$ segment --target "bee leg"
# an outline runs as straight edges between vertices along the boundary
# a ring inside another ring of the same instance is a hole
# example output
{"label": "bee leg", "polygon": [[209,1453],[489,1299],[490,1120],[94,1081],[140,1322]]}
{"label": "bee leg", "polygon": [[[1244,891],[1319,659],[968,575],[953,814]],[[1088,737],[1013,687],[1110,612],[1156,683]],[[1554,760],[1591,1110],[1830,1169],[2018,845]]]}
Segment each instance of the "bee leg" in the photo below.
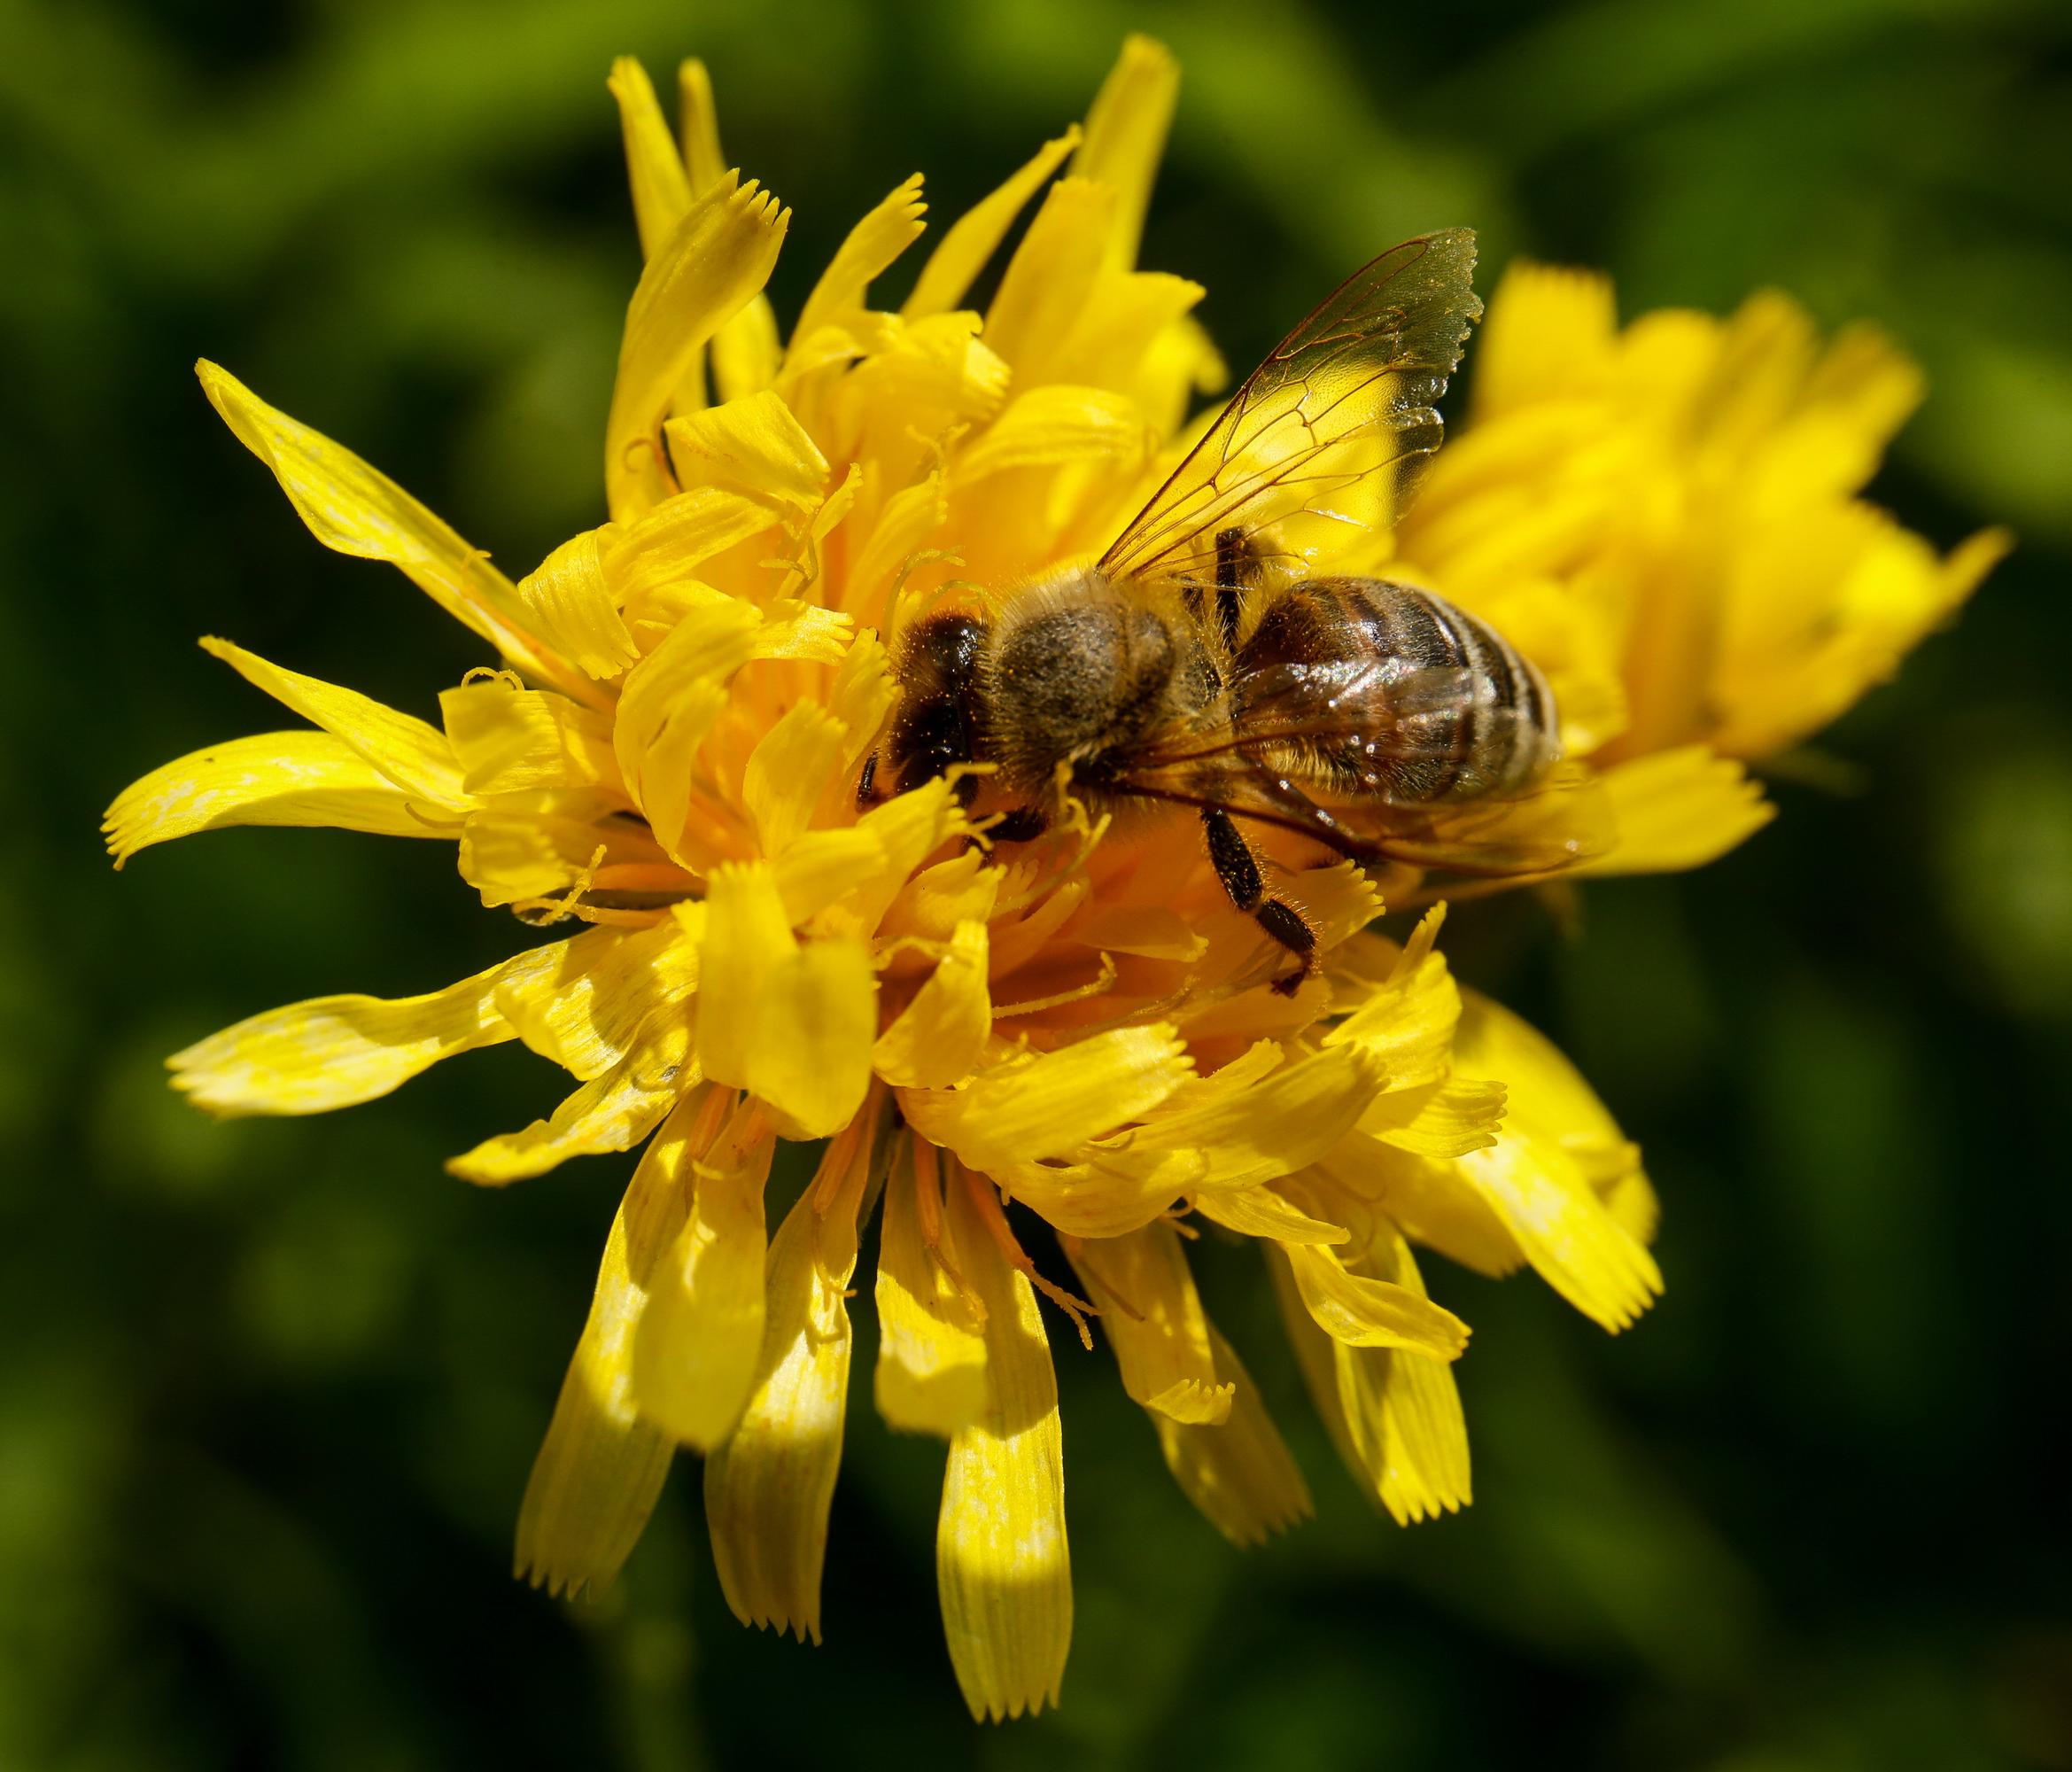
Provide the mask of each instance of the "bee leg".
{"label": "bee leg", "polygon": [[875,786],[879,758],[877,753],[873,751],[867,759],[861,773],[856,796],[856,804],[859,809],[867,809],[879,804],[881,799]]}
{"label": "bee leg", "polygon": [[1210,858],[1219,880],[1236,907],[1251,915],[1270,939],[1298,959],[1298,970],[1275,980],[1273,988],[1281,994],[1291,995],[1315,971],[1315,935],[1300,913],[1284,901],[1267,897],[1257,859],[1226,810],[1212,806],[1203,810],[1202,817]]}
{"label": "bee leg", "polygon": [[1233,527],[1217,532],[1215,576],[1217,587],[1216,604],[1219,627],[1225,648],[1235,654],[1241,619],[1241,595],[1246,582],[1250,563],[1244,530]]}
{"label": "bee leg", "polygon": [[1031,841],[1045,833],[1049,827],[1049,820],[1046,814],[1036,807],[1021,806],[1006,811],[985,833],[993,844]]}

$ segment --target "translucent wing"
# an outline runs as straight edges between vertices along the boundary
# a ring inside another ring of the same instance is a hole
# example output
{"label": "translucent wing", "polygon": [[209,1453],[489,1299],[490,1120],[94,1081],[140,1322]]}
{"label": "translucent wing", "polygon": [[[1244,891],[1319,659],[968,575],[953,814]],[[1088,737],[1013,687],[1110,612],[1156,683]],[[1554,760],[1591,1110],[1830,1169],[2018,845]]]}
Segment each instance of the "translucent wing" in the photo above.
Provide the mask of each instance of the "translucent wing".
{"label": "translucent wing", "polygon": [[1213,583],[1218,536],[1233,529],[1254,548],[1268,527],[1306,510],[1370,528],[1393,525],[1444,431],[1435,406],[1460,358],[1469,326],[1482,312],[1471,284],[1476,252],[1473,231],[1463,228],[1417,237],[1393,247],[1346,280],[1254,370],[1208,432],[1104,556],[1101,569],[1112,578],[1139,577]]}
{"label": "translucent wing", "polygon": [[1133,773],[1114,786],[1117,792],[1158,801],[1224,809],[1233,816],[1306,836],[1363,866],[1398,861],[1427,871],[1478,878],[1510,879],[1557,874],[1610,850],[1615,833],[1609,801],[1597,777],[1579,764],[1561,764],[1521,790],[1465,801],[1422,805],[1395,804],[1293,778],[1240,750],[1191,763]]}
{"label": "translucent wing", "polygon": [[1173,767],[1237,753],[1333,783],[1343,792],[1395,802],[1424,803],[1443,793],[1456,800],[1503,787],[1507,777],[1520,782],[1543,756],[1551,758],[1550,742],[1523,709],[1497,702],[1489,677],[1464,667],[1413,665],[1400,658],[1368,657],[1277,665],[1244,676],[1193,724],[1160,735],[1143,753],[1155,767]]}

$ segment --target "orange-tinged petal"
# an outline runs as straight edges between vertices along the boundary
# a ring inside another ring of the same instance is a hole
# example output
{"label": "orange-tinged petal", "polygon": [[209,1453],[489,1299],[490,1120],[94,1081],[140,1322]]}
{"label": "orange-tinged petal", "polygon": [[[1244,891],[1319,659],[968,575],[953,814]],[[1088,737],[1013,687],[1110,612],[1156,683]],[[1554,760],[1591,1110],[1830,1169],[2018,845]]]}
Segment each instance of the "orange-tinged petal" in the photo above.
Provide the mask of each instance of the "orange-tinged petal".
{"label": "orange-tinged petal", "polygon": [[1058,1699],[1072,1628],[1072,1597],[1064,1506],[1061,1434],[1054,1373],[1034,1289],[985,1232],[967,1189],[983,1183],[953,1177],[947,1192],[947,1218],[967,1280],[984,1305],[985,1401],[978,1418],[955,1433],[950,1446],[937,1536],[938,1585],[950,1652],[960,1688],[974,1718],[997,1720],[1036,1712]]}
{"label": "orange-tinged petal", "polygon": [[260,825],[327,827],[379,835],[453,838],[454,828],[427,817],[412,797],[344,742],[326,732],[292,731],[228,740],[164,765],[131,784],[111,804],[102,826],[117,868],[143,848],[205,830]]}
{"label": "orange-tinged petal", "polygon": [[[635,1333],[632,1362],[633,1394],[640,1415],[696,1451],[708,1451],[731,1434],[754,1391],[764,1328],[766,1230],[763,1196],[776,1140],[761,1106],[751,1100],[733,1106],[724,1125],[715,1127],[716,1112],[702,1115],[687,1135],[688,1201],[685,1219],[651,1283],[648,1303]],[[733,1098],[719,1091],[723,1105]]]}
{"label": "orange-tinged petal", "polygon": [[867,1119],[830,1145],[813,1184],[799,1197],[770,1246],[766,1274],[766,1319],[753,1395],[733,1434],[712,1449],[705,1466],[705,1508],[719,1578],[729,1605],[744,1623],[768,1625],[819,1642],[819,1596],[829,1511],[841,1457],[852,1338],[844,1296],[858,1256],[858,1216],[872,1168],[873,1141]]}

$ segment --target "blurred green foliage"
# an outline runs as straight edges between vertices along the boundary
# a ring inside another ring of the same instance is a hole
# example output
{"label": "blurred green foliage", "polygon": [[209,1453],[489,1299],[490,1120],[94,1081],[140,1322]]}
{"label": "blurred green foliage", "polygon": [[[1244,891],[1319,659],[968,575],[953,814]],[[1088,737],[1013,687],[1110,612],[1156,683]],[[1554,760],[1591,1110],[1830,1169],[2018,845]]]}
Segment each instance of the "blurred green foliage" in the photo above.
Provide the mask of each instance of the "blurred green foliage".
{"label": "blurred green foliage", "polygon": [[[1826,1768],[2072,1767],[2072,1544],[2063,1514],[2068,1204],[2060,1104],[2072,1045],[2072,12],[2019,0],[1593,0],[1410,7],[742,0],[0,0],[0,324],[8,345],[0,478],[0,1767],[923,1764]],[[918,166],[946,218],[1078,113],[1129,27],[1170,40],[1188,81],[1145,255],[1210,285],[1206,316],[1236,363],[1249,361],[1347,266],[1420,226],[1474,223],[1493,268],[1519,251],[1611,268],[1626,307],[1730,304],[1764,283],[1890,324],[1921,353],[1935,391],[1876,491],[1941,542],[2006,518],[2024,541],[1965,618],[1829,738],[1868,785],[1841,798],[1783,783],[1781,824],[1701,877],[1593,889],[1572,944],[1513,905],[1449,927],[1457,962],[1560,1036],[1651,1155],[1671,1291],[1637,1331],[1610,1341],[1533,1281],[1435,1280],[1478,1331],[1463,1369],[1480,1498],[1462,1518],[1403,1534],[1358,1503],[1299,1398],[1260,1278],[1235,1249],[1204,1252],[1211,1300],[1274,1397],[1318,1494],[1319,1520],[1257,1554],[1231,1552],[1184,1505],[1106,1361],[1059,1342],[1080,1625],[1061,1715],[996,1730],[966,1723],[939,1641],[930,1550],[942,1454],[852,1410],[819,1652],[739,1630],[716,1593],[688,1461],[614,1597],[569,1609],[508,1581],[510,1528],[627,1163],[595,1160],[496,1195],[443,1177],[439,1157],[545,1110],[554,1078],[512,1048],[456,1061],[391,1100],[325,1122],[208,1125],[164,1090],[160,1056],[243,1013],[321,991],[429,989],[514,948],[519,931],[472,905],[442,848],[315,832],[227,832],[106,869],[93,824],[117,788],[170,755],[275,717],[190,643],[208,630],[423,713],[480,650],[389,572],[323,554],[193,388],[198,353],[384,466],[516,571],[599,513],[599,451],[618,320],[638,265],[602,77],[613,52],[710,61],[730,151],[796,209],[774,292],[790,312],[852,217]]]}

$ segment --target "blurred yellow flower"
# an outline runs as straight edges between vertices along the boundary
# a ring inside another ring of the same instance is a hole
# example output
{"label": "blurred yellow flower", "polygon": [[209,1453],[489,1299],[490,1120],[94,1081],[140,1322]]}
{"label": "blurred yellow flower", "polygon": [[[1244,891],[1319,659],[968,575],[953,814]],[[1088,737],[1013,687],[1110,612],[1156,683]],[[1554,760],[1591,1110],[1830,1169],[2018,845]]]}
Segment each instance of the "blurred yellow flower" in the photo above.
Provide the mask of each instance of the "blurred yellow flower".
{"label": "blurred yellow flower", "polygon": [[[1072,1626],[1059,1419],[1042,1294],[1090,1345],[1096,1316],[1180,1486],[1230,1540],[1256,1542],[1309,1511],[1304,1481],[1190,1278],[1190,1214],[1264,1249],[1314,1397],[1355,1476],[1399,1521],[1457,1509],[1471,1494],[1466,1437],[1451,1370],[1469,1328],[1428,1296],[1414,1247],[1500,1275],[1526,1263],[1607,1329],[1629,1324],[1657,1294],[1653,1197],[1634,1149],[1565,1060],[1507,1011],[1457,989],[1436,949],[1437,907],[1401,945],[1370,931],[1380,893],[1352,867],[1275,849],[1276,884],[1317,931],[1322,972],[1291,997],[1270,989],[1276,958],[1191,842],[1081,822],[993,852],[941,779],[858,813],[856,781],[896,699],[891,649],[919,614],[1100,551],[1172,466],[1191,400],[1222,369],[1191,314],[1199,286],[1134,264],[1177,77],[1163,50],[1135,38],[1089,113],[944,233],[897,312],[871,307],[868,290],[924,229],[918,178],[858,222],[784,338],[763,294],[788,213],[723,166],[704,69],[683,68],[680,152],[638,66],[614,68],[646,267],[629,307],[605,446],[609,521],[567,541],[516,584],[392,481],[205,362],[206,392],[328,547],[396,564],[501,658],[443,694],[438,727],[212,639],[206,646],[311,727],[228,742],[154,771],[116,800],[106,826],[117,861],[167,838],[235,823],[318,824],[450,842],[485,905],[586,927],[422,998],[329,997],[253,1017],[175,1056],[175,1085],[213,1114],[313,1113],[372,1100],[454,1053],[518,1039],[578,1084],[551,1115],[452,1160],[455,1175],[493,1185],[644,1142],[520,1516],[518,1571],[567,1594],[608,1582],[638,1539],[679,1444],[700,1452],[718,1577],[741,1618],[819,1638],[820,1566],[842,1437],[858,1239],[876,1215],[877,1407],[889,1425],[948,1442],[936,1561],[951,1657],[974,1714],[1010,1716],[1056,1701]],[[1807,375],[1801,325],[1773,302],[1729,326],[1672,315],[1615,338],[1600,284],[1531,272],[1493,310],[1478,419],[1398,538],[1403,571],[1482,610],[1547,668],[1619,818],[1599,871],[1688,865],[1726,849],[1767,814],[1735,763],[1831,714],[1962,593],[1994,544],[1947,563],[1848,501],[1912,385],[1883,347],[1843,346]],[[826,1140],[815,1173],[769,1233],[766,1188],[780,1141]],[[1744,631],[1782,609],[1811,639],[1767,677]],[[982,315],[961,304],[1029,204],[1037,207]],[[1023,1249],[1039,1220],[1077,1279],[1075,1296]]]}
{"label": "blurred yellow flower", "polygon": [[1859,323],[1822,346],[1804,308],[1778,291],[1756,294],[1727,321],[1683,309],[1653,312],[1619,330],[1609,279],[1595,274],[1519,263],[1508,270],[1491,302],[1478,348],[1471,422],[1436,461],[1420,499],[1395,533],[1400,567],[1497,624],[1547,670],[1563,710],[1566,750],[1606,766],[1698,744],[1725,758],[1763,758],[1805,738],[1894,672],[1905,652],[1951,616],[2010,545],[2004,531],[1983,531],[1944,557],[1858,495],[1923,391],[1919,369],[1876,329]]}

